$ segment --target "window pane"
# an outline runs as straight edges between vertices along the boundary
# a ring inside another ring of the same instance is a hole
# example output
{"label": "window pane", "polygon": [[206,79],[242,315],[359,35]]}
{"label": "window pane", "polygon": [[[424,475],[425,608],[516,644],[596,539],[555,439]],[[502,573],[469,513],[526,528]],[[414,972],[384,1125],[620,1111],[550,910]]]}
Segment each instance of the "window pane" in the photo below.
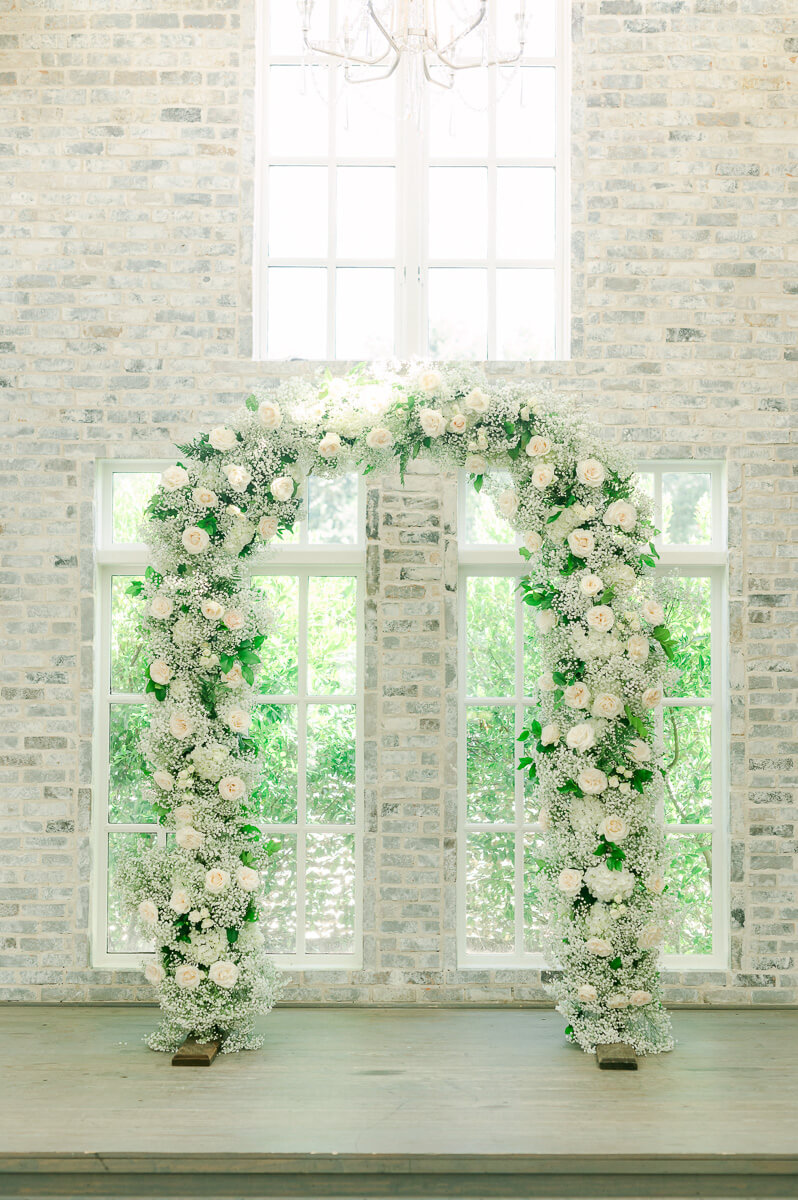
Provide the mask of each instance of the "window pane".
{"label": "window pane", "polygon": [[466,609],[467,633],[467,674],[466,691],[469,696],[511,696],[515,689],[515,651],[514,642],[515,618],[514,587],[516,580],[510,577],[474,577],[467,578]]}
{"label": "window pane", "polygon": [[307,710],[307,818],[309,822],[354,824],[356,815],[356,710],[354,705],[327,705],[309,704]]}
{"label": "window pane", "polygon": [[[524,769],[523,778],[524,821],[529,824],[538,824],[541,806],[541,798],[538,791],[538,781],[530,776],[528,769]],[[527,728],[536,715],[535,709],[531,706],[526,706],[524,710],[524,720]],[[518,758],[526,755],[526,743],[516,743]]]}
{"label": "window pane", "polygon": [[497,105],[497,153],[499,157],[553,157],[555,152],[555,73],[552,67],[522,67],[514,75]]}
{"label": "window pane", "polygon": [[677,824],[694,824],[711,821],[712,817],[711,709],[703,707],[678,707],[666,706],[663,711],[664,750],[665,822]]}
{"label": "window pane", "polygon": [[[527,20],[525,53],[531,57],[547,57],[555,55],[556,0],[536,0],[534,5],[526,7]],[[517,23],[515,18],[518,8],[517,4],[500,4],[495,5],[496,15],[497,45],[499,50],[506,55],[513,52],[517,47]]]}
{"label": "window pane", "polygon": [[450,92],[432,87],[428,89],[429,107],[429,153],[432,158],[486,158],[488,148],[487,71],[463,71],[458,77],[454,88]]}
{"label": "window pane", "polygon": [[371,82],[361,87],[343,84],[340,74],[336,84],[338,99],[336,110],[336,151],[339,158],[353,157],[364,158],[392,158],[395,151],[395,79]]}
{"label": "window pane", "polygon": [[681,954],[710,954],[712,950],[712,875],[711,860],[712,834],[674,835],[669,840],[669,848],[673,856],[668,869],[668,892],[676,899],[674,924],[666,936],[664,948],[666,953]]}
{"label": "window pane", "polygon": [[[483,490],[477,492],[470,480],[464,480],[463,485],[466,489],[465,500],[466,520],[465,539],[467,543],[475,545],[512,544],[515,540],[516,534],[506,519],[497,513],[492,498]],[[510,487],[510,476],[503,472],[493,472],[491,477],[506,487]]]}
{"label": "window pane", "polygon": [[251,735],[259,749],[258,770],[259,782],[252,799],[259,801],[259,816],[264,823],[296,822],[297,816],[297,711],[295,705],[258,704],[253,707]]}
{"label": "window pane", "polygon": [[555,304],[554,271],[541,269],[498,269],[496,275],[497,330],[497,355],[500,360],[538,360],[552,359],[555,354]]}
{"label": "window pane", "polygon": [[128,576],[113,576],[111,582],[111,691],[117,693],[143,693],[146,686],[146,664],[142,652],[142,645],[136,625],[136,616],[142,609],[141,599],[125,594],[134,577]]}
{"label": "window pane", "polygon": [[258,590],[269,605],[269,618],[265,630],[267,637],[259,652],[262,663],[262,670],[258,680],[258,691],[264,695],[296,695],[298,687],[298,666],[297,659],[298,637],[298,579],[294,576],[272,576],[252,577],[252,586]]}
{"label": "window pane", "polygon": [[358,476],[353,473],[330,479],[310,475],[308,482],[308,542],[312,544],[355,544],[358,540]]}
{"label": "window pane", "polygon": [[355,911],[355,859],[353,834],[308,834],[306,840],[306,887],[306,949],[309,954],[329,954],[352,953],[354,949]]}
{"label": "window pane", "polygon": [[108,835],[107,929],[107,952],[112,953],[139,953],[153,951],[154,943],[142,939],[136,929],[137,921],[135,916],[128,913],[116,884],[116,872],[118,860],[121,854],[133,851],[137,846],[142,849],[152,847],[156,840],[155,834],[127,832],[113,832]]}
{"label": "window pane", "polygon": [[[302,25],[296,4],[275,2],[265,5],[268,17],[269,50],[272,56],[301,56],[303,52]],[[311,39],[327,40],[329,32],[329,5],[326,0],[316,0],[313,9],[310,33]]]}
{"label": "window pane", "polygon": [[514,833],[472,832],[467,835],[466,866],[466,948],[469,953],[508,953],[514,950]]}
{"label": "window pane", "polygon": [[322,64],[310,67],[294,66],[273,66],[269,68],[268,123],[268,154],[271,159],[287,156],[294,158],[326,155],[328,144],[328,68]]}
{"label": "window pane", "polygon": [[268,355],[273,359],[303,358],[308,359],[322,359],[326,357],[326,308],[327,272],[325,268],[293,267],[270,267],[267,272],[268,290]]}
{"label": "window pane", "polygon": [[666,473],[662,477],[663,528],[662,543],[685,545],[709,545],[712,540],[712,508],[711,475],[694,472]]}
{"label": "window pane", "polygon": [[541,903],[538,873],[538,865],[543,853],[543,841],[537,834],[527,833],[524,838],[524,948],[527,953],[542,952],[542,931],[546,923],[546,918]]}
{"label": "window pane", "polygon": [[269,217],[269,255],[280,258],[302,258],[325,257],[327,253],[328,234],[328,172],[326,167],[272,167],[269,171],[268,213]]}
{"label": "window pane", "polygon": [[112,522],[112,539],[114,543],[133,543],[139,541],[139,526],[142,519],[145,507],[160,481],[160,475],[156,472],[113,472]]}
{"label": "window pane", "polygon": [[497,257],[513,259],[552,259],[555,252],[555,171],[548,168],[505,167],[497,169]]}
{"label": "window pane", "polygon": [[487,252],[487,168],[435,167],[429,169],[429,254],[431,258],[466,259],[484,258]]}
{"label": "window pane", "polygon": [[393,167],[339,167],[337,173],[338,204],[337,209],[338,234],[337,254],[345,258],[392,258],[395,253],[395,219],[396,175]]}
{"label": "window pane", "polygon": [[645,495],[654,500],[654,476],[652,472],[644,471],[636,473],[638,485]]}
{"label": "window pane", "polygon": [[264,873],[264,898],[261,909],[261,929],[266,940],[266,951],[273,954],[291,954],[296,952],[297,914],[297,835],[282,834],[269,834],[269,841],[276,845],[278,851],[270,858]]}
{"label": "window pane", "polygon": [[490,707],[467,706],[466,750],[467,758],[467,821],[472,822],[508,822],[514,819],[515,739],[514,724],[514,710],[512,706]]}
{"label": "window pane", "polygon": [[680,576],[673,581],[676,594],[676,599],[667,616],[671,631],[677,640],[678,648],[674,658],[674,665],[681,671],[681,675],[669,693],[676,697],[709,697],[711,693],[711,582],[708,578]]}
{"label": "window pane", "polygon": [[540,645],[537,628],[535,621],[535,610],[530,606],[522,603],[524,627],[524,694],[529,697],[535,697],[538,689],[538,680],[543,672],[543,668],[540,656]]}
{"label": "window pane", "polygon": [[390,268],[339,268],[336,273],[336,356],[340,359],[371,359],[391,354],[394,343],[394,270]]}
{"label": "window pane", "polygon": [[150,803],[142,794],[146,778],[144,772],[146,764],[138,743],[139,734],[149,726],[149,707],[145,705],[126,705],[112,704],[109,713],[109,801],[108,820],[112,823],[148,824],[156,822]]}
{"label": "window pane", "polygon": [[308,618],[308,693],[318,695],[329,695],[339,692],[354,693],[356,686],[356,646],[357,580],[350,576],[314,576],[309,579]]}
{"label": "window pane", "polygon": [[453,269],[433,268],[428,271],[429,285],[429,351],[431,356],[441,359],[485,360],[487,356],[487,294],[486,271],[476,269]]}

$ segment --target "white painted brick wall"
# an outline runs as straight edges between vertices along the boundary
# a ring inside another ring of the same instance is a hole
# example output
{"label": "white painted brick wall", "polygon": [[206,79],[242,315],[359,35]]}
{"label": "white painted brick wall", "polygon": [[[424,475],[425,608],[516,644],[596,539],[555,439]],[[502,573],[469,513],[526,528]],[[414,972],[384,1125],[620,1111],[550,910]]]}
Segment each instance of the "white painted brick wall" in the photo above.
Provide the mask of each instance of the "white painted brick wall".
{"label": "white painted brick wall", "polygon": [[[250,361],[254,0],[0,0],[0,372],[3,445],[0,553],[0,986],[5,999],[110,1000],[150,997],[131,974],[88,969],[93,617],[92,502],[95,458],[168,456],[170,443],[220,419],[254,382],[280,373]],[[725,458],[728,464],[731,550],[732,828],[732,970],[668,980],[673,1000],[793,1004],[798,998],[798,736],[795,731],[798,624],[798,309],[798,164],[795,87],[798,17],[788,0],[592,0],[574,5],[573,210],[574,360],[512,369],[545,375],[591,410],[608,438],[626,440],[648,456]],[[542,998],[538,972],[457,971],[454,952],[454,485],[421,468],[402,491],[390,480],[369,488],[366,967],[362,972],[298,973],[288,994],[294,1000],[513,1002]]]}

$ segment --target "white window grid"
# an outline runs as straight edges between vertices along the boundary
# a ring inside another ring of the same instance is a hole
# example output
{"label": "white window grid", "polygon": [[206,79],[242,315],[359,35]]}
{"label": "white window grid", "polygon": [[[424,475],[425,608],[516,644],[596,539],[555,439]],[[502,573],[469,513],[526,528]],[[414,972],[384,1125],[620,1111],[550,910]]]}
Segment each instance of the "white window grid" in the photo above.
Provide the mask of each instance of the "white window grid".
{"label": "white window grid", "polygon": [[[466,605],[468,579],[477,576],[508,576],[520,578],[528,569],[518,556],[520,537],[510,545],[459,543],[458,634],[459,643],[457,944],[458,966],[464,969],[493,967],[539,969],[547,966],[543,953],[524,950],[524,842],[529,835],[543,837],[539,824],[525,820],[523,771],[516,771],[514,817],[512,822],[467,822],[466,723],[468,706],[509,706],[514,708],[516,737],[522,730],[524,711],[535,701],[523,693],[524,639],[521,595],[515,597],[515,691],[511,697],[472,697],[466,693],[467,632]],[[712,820],[694,824],[665,824],[667,837],[711,835],[712,887],[712,952],[708,954],[663,954],[663,967],[673,970],[697,970],[726,969],[729,961],[729,737],[727,580],[728,570],[725,463],[712,461],[644,460],[636,464],[637,472],[652,477],[656,527],[662,528],[662,478],[668,472],[708,474],[711,482],[712,542],[698,546],[655,543],[659,554],[658,573],[710,580],[711,688],[708,697],[666,698],[664,707],[701,707],[710,710],[712,790]],[[515,901],[515,937],[512,951],[485,953],[467,951],[467,834],[474,832],[500,832],[515,835],[514,897]],[[473,486],[463,474],[460,479],[458,499],[458,528],[465,532],[467,490]],[[516,761],[523,752],[517,747]]]}
{"label": "white window grid", "polygon": [[[277,966],[296,969],[357,969],[362,966],[363,860],[363,658],[365,534],[363,478],[358,485],[357,542],[343,545],[319,545],[308,543],[307,522],[300,523],[297,543],[277,545],[275,556],[254,555],[246,561],[249,577],[277,575],[299,578],[298,693],[256,696],[254,704],[283,703],[297,705],[297,821],[281,823],[258,822],[263,834],[296,836],[297,953],[269,955]],[[97,513],[96,579],[95,700],[93,771],[91,898],[91,960],[94,968],[137,969],[148,956],[147,952],[108,952],[108,913],[109,835],[115,833],[153,833],[159,846],[167,845],[167,831],[156,823],[109,822],[109,743],[111,706],[138,705],[149,703],[145,693],[112,692],[110,683],[112,579],[122,577],[141,578],[149,562],[146,545],[139,543],[114,543],[112,535],[113,474],[161,473],[171,461],[113,460],[98,463],[96,495]],[[306,715],[309,704],[356,705],[356,778],[354,823],[307,822],[305,769],[307,761]],[[353,953],[329,954],[307,952],[305,942],[306,834],[354,834],[355,883]],[[357,612],[356,687],[354,693],[312,694],[307,691],[307,595],[310,576],[348,576],[357,580]]]}
{"label": "white window grid", "polygon": [[[555,71],[555,153],[553,157],[498,157],[496,150],[497,96],[497,68],[488,68],[488,156],[437,159],[427,154],[426,103],[420,121],[402,118],[401,88],[408,85],[402,64],[396,73],[395,155],[390,157],[336,156],[336,109],[340,101],[339,67],[306,66],[307,73],[315,70],[319,89],[326,91],[328,106],[328,145],[326,156],[270,156],[267,124],[270,66],[301,66],[305,61],[301,56],[271,54],[269,43],[269,7],[278,0],[260,0],[255,128],[257,162],[253,256],[253,359],[270,360],[268,321],[268,274],[271,267],[318,267],[327,269],[326,360],[337,359],[335,309],[337,269],[351,267],[388,268],[394,270],[394,355],[402,359],[428,355],[428,275],[430,267],[487,268],[487,361],[497,361],[496,302],[496,271],[505,268],[552,268],[555,278],[555,360],[570,357],[570,185],[569,140],[571,76],[570,47],[570,6],[566,0],[556,0],[555,55],[547,56],[524,55],[520,67],[549,67]],[[429,259],[427,245],[428,167],[487,167],[487,256],[479,259]],[[497,185],[498,167],[551,167],[555,173],[555,249],[552,259],[498,258],[496,253]],[[269,256],[269,167],[312,166],[327,167],[328,247],[325,257],[282,258]],[[381,167],[396,168],[396,211],[394,257],[346,258],[337,255],[337,167]],[[337,0],[330,0],[330,38],[337,29]],[[357,87],[382,86],[365,83]]]}

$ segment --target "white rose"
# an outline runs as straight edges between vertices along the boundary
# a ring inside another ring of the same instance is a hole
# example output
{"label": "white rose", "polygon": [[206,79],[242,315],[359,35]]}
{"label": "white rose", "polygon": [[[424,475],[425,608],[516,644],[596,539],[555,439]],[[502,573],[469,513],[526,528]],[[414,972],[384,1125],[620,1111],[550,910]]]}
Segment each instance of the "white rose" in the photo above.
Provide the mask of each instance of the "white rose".
{"label": "white rose", "polygon": [[205,834],[188,825],[179,827],[176,833],[176,842],[181,849],[192,851],[200,849],[205,844]]}
{"label": "white rose", "polygon": [[580,753],[584,753],[590,750],[594,746],[596,739],[595,728],[588,722],[582,722],[569,729],[566,735],[566,743],[568,747]]}
{"label": "white rose", "polygon": [[577,479],[585,486],[594,487],[599,487],[604,481],[606,477],[606,472],[602,463],[595,459],[586,459],[577,463],[576,472]]}
{"label": "white rose", "polygon": [[585,870],[585,884],[595,898],[604,903],[615,901],[619,902],[630,897],[634,889],[635,879],[631,872],[625,869],[617,871],[609,869],[605,861]]}
{"label": "white rose", "polygon": [[641,613],[645,620],[653,626],[661,625],[665,619],[665,615],[664,610],[661,604],[654,600],[649,599],[644,601],[641,607]]}
{"label": "white rose", "polygon": [[175,973],[175,981],[178,987],[184,990],[193,990],[197,988],[201,981],[201,973],[196,965],[187,963],[183,963],[176,968]]}
{"label": "white rose", "polygon": [[612,1009],[620,1009],[628,1007],[629,1001],[626,995],[622,993],[616,993],[609,996],[607,1000],[607,1006]]}
{"label": "white rose", "polygon": [[551,826],[551,820],[549,812],[545,807],[541,807],[538,816],[538,824],[542,832],[547,832]]}
{"label": "white rose", "polygon": [[445,432],[446,426],[446,421],[442,413],[438,410],[427,408],[420,410],[419,419],[422,429],[427,436],[432,437],[439,437]]}
{"label": "white rose", "polygon": [[497,500],[497,507],[500,514],[507,518],[514,516],[518,508],[519,503],[517,493],[512,489],[508,489],[499,496]]}
{"label": "white rose", "polygon": [[538,435],[531,438],[527,444],[526,449],[526,454],[531,457],[540,457],[550,452],[551,448],[551,442],[548,438]]}
{"label": "white rose", "polygon": [[342,448],[342,442],[339,434],[335,432],[327,432],[321,440],[318,446],[318,453],[322,458],[329,459],[336,457],[340,452]]}
{"label": "white rose", "polygon": [[586,622],[589,628],[598,632],[608,632],[614,624],[615,618],[613,611],[608,605],[597,605],[590,609],[586,615]]}
{"label": "white rose", "polygon": [[152,925],[157,923],[159,916],[158,909],[155,903],[151,900],[146,899],[138,904],[138,913],[140,918],[145,924]]}
{"label": "white rose", "polygon": [[168,491],[174,491],[189,484],[189,474],[182,466],[172,465],[163,472],[161,479],[162,486]]}
{"label": "white rose", "polygon": [[604,584],[602,579],[596,574],[588,573],[580,579],[579,587],[582,594],[588,597],[592,597],[598,594],[604,590]]}
{"label": "white rose", "polygon": [[649,1004],[652,1000],[652,995],[649,991],[643,990],[636,990],[631,993],[629,997],[630,1003],[636,1007],[641,1007]]}
{"label": "white rose", "polygon": [[189,805],[180,805],[173,810],[173,815],[177,826],[182,827],[192,824],[194,817],[194,809]]}
{"label": "white rose", "polygon": [[599,693],[594,699],[591,712],[593,716],[609,720],[617,718],[624,712],[622,700],[613,694],[604,692],[606,693]]}
{"label": "white rose", "polygon": [[243,628],[245,624],[245,618],[243,613],[239,609],[232,608],[225,611],[222,620],[224,625],[231,631],[237,631]]}
{"label": "white rose", "polygon": [[240,866],[236,873],[236,880],[239,887],[246,892],[252,892],[258,889],[260,882],[260,877],[258,872],[250,867]]}
{"label": "white rose", "polygon": [[626,646],[627,653],[631,661],[638,664],[644,662],[648,658],[649,652],[649,642],[648,638],[641,634],[633,634],[628,640]]}
{"label": "white rose", "polygon": [[196,526],[189,526],[184,530],[181,540],[184,547],[190,554],[196,554],[204,552],[208,547],[210,543],[210,539],[207,531]]}
{"label": "white rose", "polygon": [[164,619],[169,617],[173,610],[173,602],[169,597],[161,595],[156,595],[152,600],[149,606],[149,612],[151,616],[157,619]]}
{"label": "white rose", "polygon": [[252,479],[252,475],[248,469],[241,464],[226,464],[224,470],[231,487],[238,492],[244,492]]}
{"label": "white rose", "polygon": [[604,524],[608,526],[617,526],[625,532],[632,532],[637,522],[637,511],[634,505],[624,500],[617,500],[609,505],[604,514],[603,519]]}
{"label": "white rose", "polygon": [[620,816],[615,814],[610,814],[601,823],[598,830],[599,834],[603,834],[606,840],[617,844],[621,842],[628,836],[629,830],[628,824],[625,819]]}
{"label": "white rose", "polygon": [[664,934],[662,928],[653,922],[643,927],[637,939],[637,944],[639,948],[647,950],[652,949],[659,945],[663,938]]}
{"label": "white rose", "polygon": [[247,795],[246,783],[239,776],[225,776],[219,781],[218,788],[219,793],[222,798],[229,801],[234,801],[242,798]]}
{"label": "white rose", "polygon": [[266,515],[260,518],[257,529],[259,534],[264,540],[271,540],[276,534],[278,530],[279,524],[278,520],[274,516]]}
{"label": "white rose", "polygon": [[558,617],[556,612],[552,609],[543,609],[535,615],[535,622],[538,630],[541,634],[545,635],[549,633],[554,629],[558,622]]}
{"label": "white rose", "polygon": [[540,739],[543,746],[555,744],[559,741],[561,732],[559,726],[555,724],[547,724],[542,729]]}
{"label": "white rose", "polygon": [[597,768],[592,767],[582,768],[577,777],[577,783],[582,792],[588,795],[597,795],[606,790],[608,783],[607,777],[605,773]]}
{"label": "white rose", "polygon": [[172,677],[174,671],[164,660],[158,659],[151,663],[149,670],[150,677],[155,683],[163,686],[168,684]]}
{"label": "white rose", "polygon": [[577,557],[586,558],[592,553],[595,547],[595,539],[593,533],[587,529],[579,528],[569,532],[567,539],[568,545],[572,553]]}
{"label": "white rose", "polygon": [[281,476],[274,479],[270,486],[270,490],[275,499],[281,502],[289,501],[292,497],[294,492],[294,480],[288,476]]}
{"label": "white rose", "polygon": [[229,872],[220,868],[213,868],[208,870],[205,876],[205,889],[212,894],[217,895],[222,893],[228,886],[230,882],[230,877]]}
{"label": "white rose", "polygon": [[259,405],[257,410],[259,422],[264,428],[272,430],[279,428],[283,422],[283,415],[280,406],[276,402],[269,400],[264,400]]}
{"label": "white rose", "polygon": [[209,442],[212,447],[219,451],[228,451],[237,446],[238,442],[237,436],[233,430],[224,426],[219,426],[211,430],[209,434]]}
{"label": "white rose", "polygon": [[366,437],[366,443],[369,448],[377,450],[382,450],[390,448],[393,444],[394,440],[394,435],[390,430],[382,426],[378,426],[371,429]]}
{"label": "white rose", "polygon": [[645,880],[645,885],[648,890],[653,893],[659,895],[664,892],[666,885],[665,877],[659,873],[654,873]]}
{"label": "white rose", "polygon": [[172,791],[174,784],[174,778],[170,772],[163,770],[155,770],[153,778],[158,787],[165,791]]}
{"label": "white rose", "polygon": [[580,682],[577,682],[565,688],[563,694],[564,703],[569,707],[573,709],[582,709],[587,708],[590,703],[590,692],[586,685]]}
{"label": "white rose", "polygon": [[465,415],[460,413],[456,413],[452,415],[448,424],[448,431],[457,434],[461,434],[466,431],[467,423],[467,419]]}
{"label": "white rose", "polygon": [[154,986],[159,986],[165,978],[166,974],[163,967],[157,962],[151,961],[146,964],[144,971],[145,977],[150,984]]}
{"label": "white rose", "polygon": [[587,939],[585,944],[585,948],[589,953],[599,957],[610,957],[613,953],[613,949],[611,943],[606,939],[594,936]]}
{"label": "white rose", "polygon": [[535,531],[531,531],[524,537],[524,546],[532,555],[536,555],[541,551],[543,544],[543,540],[540,534]]}
{"label": "white rose", "polygon": [[485,472],[487,464],[483,456],[478,454],[471,454],[466,457],[464,466],[466,471],[472,474],[480,475]]}
{"label": "white rose", "polygon": [[590,984],[582,984],[579,988],[577,994],[578,998],[582,1003],[589,1004],[595,1003],[597,999],[598,995],[596,988]]}
{"label": "white rose", "polygon": [[223,684],[229,688],[236,688],[242,686],[245,681],[243,676],[240,662],[236,661],[228,672],[222,672],[221,677]]}
{"label": "white rose", "polygon": [[556,690],[557,686],[553,678],[553,672],[549,671],[542,674],[538,677],[537,684],[540,691],[550,692]]}
{"label": "white rose", "polygon": [[184,888],[175,888],[172,893],[169,904],[169,907],[176,913],[181,915],[189,912],[192,906],[187,890]]}
{"label": "white rose", "polygon": [[427,370],[420,376],[419,383],[420,387],[425,393],[429,394],[438,390],[442,384],[442,376],[437,370]]}
{"label": "white rose", "polygon": [[641,700],[644,707],[653,709],[660,705],[663,698],[662,687],[658,685],[647,689],[643,693]]}
{"label": "white rose", "polygon": [[572,897],[578,894],[581,888],[583,879],[582,872],[575,868],[566,868],[559,873],[558,878],[558,888],[565,894]]}
{"label": "white rose", "polygon": [[194,720],[189,714],[185,713],[180,710],[176,710],[171,715],[169,723],[170,731],[175,738],[182,739],[190,736],[194,730]]}
{"label": "white rose", "polygon": [[214,491],[206,487],[195,487],[192,493],[193,502],[201,507],[209,508],[215,506],[218,502],[218,497]]}
{"label": "white rose", "polygon": [[476,388],[469,392],[464,401],[465,407],[471,411],[481,413],[486,412],[490,406],[490,399],[480,389]]}
{"label": "white rose", "polygon": [[222,604],[210,598],[204,598],[200,604],[200,610],[203,616],[210,621],[218,621],[224,613],[224,609]]}
{"label": "white rose", "polygon": [[533,469],[530,477],[533,486],[540,490],[544,489],[550,485],[555,479],[555,469],[551,464],[545,463],[539,465]]}
{"label": "white rose", "polygon": [[209,980],[218,986],[228,990],[234,987],[239,975],[239,969],[237,965],[232,962],[220,959],[212,964],[209,971]]}
{"label": "white rose", "polygon": [[232,708],[226,713],[224,719],[228,727],[235,733],[244,734],[248,733],[251,725],[251,715],[244,710],[239,708]]}
{"label": "white rose", "polygon": [[641,739],[636,739],[631,742],[627,748],[628,755],[636,762],[643,763],[650,761],[652,754],[650,746]]}

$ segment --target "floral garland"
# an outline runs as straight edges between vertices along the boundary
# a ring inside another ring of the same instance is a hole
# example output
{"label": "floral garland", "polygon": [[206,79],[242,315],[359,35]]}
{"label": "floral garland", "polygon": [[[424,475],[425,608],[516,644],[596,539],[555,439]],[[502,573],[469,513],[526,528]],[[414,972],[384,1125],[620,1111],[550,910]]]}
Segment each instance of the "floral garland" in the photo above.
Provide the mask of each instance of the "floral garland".
{"label": "floral garland", "polygon": [[571,1038],[588,1051],[598,1043],[628,1042],[640,1053],[671,1049],[670,1024],[661,1003],[657,960],[667,918],[664,835],[656,814],[662,779],[652,720],[672,677],[673,645],[655,589],[652,511],[623,452],[604,443],[544,387],[523,382],[491,383],[467,367],[417,367],[312,383],[296,380],[251,396],[230,421],[180,448],[183,462],[167,469],[147,509],[144,534],[154,564],[133,590],[142,598],[141,626],[153,702],[151,724],[143,739],[155,814],[169,834],[168,845],[123,859],[119,882],[157,954],[144,973],[157,990],[165,1018],[149,1045],[171,1051],[184,1037],[221,1038],[226,1051],[256,1046],[252,1018],[271,1009],[280,987],[257,923],[262,870],[273,847],[262,843],[256,821],[257,748],[249,736],[251,702],[269,619],[246,583],[246,558],[292,528],[299,515],[306,476],[404,469],[419,454],[469,473],[474,486],[491,494],[497,509],[521,535],[529,572],[520,582],[524,601],[535,609],[542,664],[536,717],[523,732],[523,767],[536,783],[546,847],[539,873],[548,920],[546,950],[559,975],[552,987]]}

